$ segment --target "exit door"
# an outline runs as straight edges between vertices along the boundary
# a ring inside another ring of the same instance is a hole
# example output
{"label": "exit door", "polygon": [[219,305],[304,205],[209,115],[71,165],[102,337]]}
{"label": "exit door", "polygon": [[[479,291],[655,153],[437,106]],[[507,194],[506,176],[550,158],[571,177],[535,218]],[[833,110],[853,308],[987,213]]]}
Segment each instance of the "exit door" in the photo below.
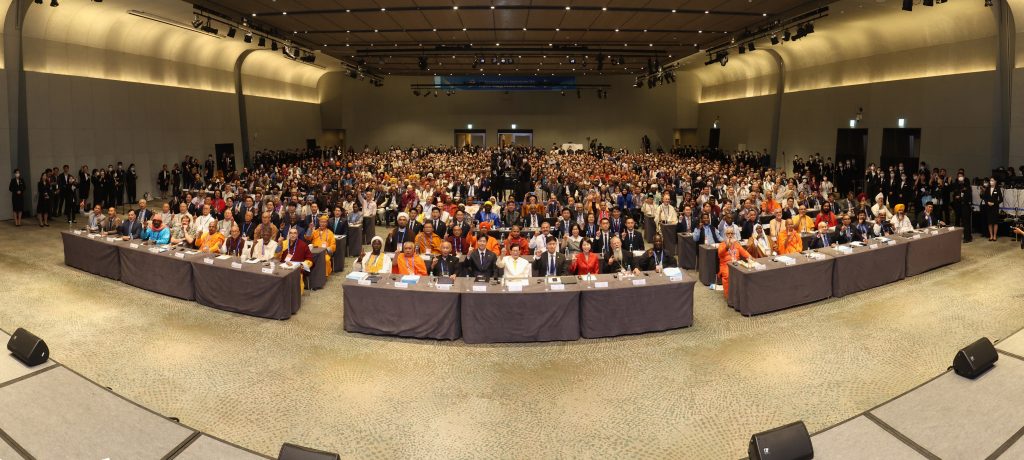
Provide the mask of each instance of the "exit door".
{"label": "exit door", "polygon": [[517,129],[513,130],[509,129],[504,130],[498,130],[499,145],[502,147],[513,146],[520,146],[529,147],[533,146],[533,129]]}
{"label": "exit door", "polygon": [[486,146],[486,129],[456,129],[454,132],[454,141],[453,145],[460,148],[468,146],[479,147]]}
{"label": "exit door", "polygon": [[916,171],[919,165],[921,137],[921,128],[885,128],[883,131],[883,141],[882,152],[880,163],[882,168],[887,168],[891,165],[903,164],[905,169],[909,171]]}
{"label": "exit door", "polygon": [[234,145],[233,143],[225,143],[221,144],[215,144],[215,154],[218,169],[226,174],[235,170]]}

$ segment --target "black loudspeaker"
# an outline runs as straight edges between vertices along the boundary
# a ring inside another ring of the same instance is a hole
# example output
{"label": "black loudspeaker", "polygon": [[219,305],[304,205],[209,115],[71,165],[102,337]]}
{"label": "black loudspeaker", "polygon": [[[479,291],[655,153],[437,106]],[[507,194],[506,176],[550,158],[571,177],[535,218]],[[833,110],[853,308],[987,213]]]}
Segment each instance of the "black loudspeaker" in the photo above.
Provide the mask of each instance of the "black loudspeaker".
{"label": "black loudspeaker", "polygon": [[755,434],[751,437],[748,449],[749,460],[810,460],[814,457],[812,444],[806,427],[802,421],[798,421],[774,429]]}
{"label": "black loudspeaker", "polygon": [[30,367],[38,365],[46,362],[49,356],[49,351],[45,342],[33,334],[19,327],[11,337],[7,345],[8,350],[18,359]]}
{"label": "black loudspeaker", "polygon": [[337,454],[304,447],[292,444],[287,443],[283,444],[279,453],[278,460],[340,460],[340,456]]}
{"label": "black loudspeaker", "polygon": [[953,360],[953,369],[956,374],[970,379],[974,379],[981,375],[991,368],[998,359],[998,353],[989,339],[984,337],[958,351]]}

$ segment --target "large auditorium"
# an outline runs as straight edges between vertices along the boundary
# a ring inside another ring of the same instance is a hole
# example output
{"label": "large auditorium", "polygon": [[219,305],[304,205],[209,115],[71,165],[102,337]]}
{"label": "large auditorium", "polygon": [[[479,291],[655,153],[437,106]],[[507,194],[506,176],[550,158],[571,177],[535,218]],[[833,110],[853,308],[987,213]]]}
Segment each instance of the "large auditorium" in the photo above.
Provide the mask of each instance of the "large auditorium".
{"label": "large auditorium", "polygon": [[1024,459],[1024,5],[1018,0],[0,0],[0,179],[10,185],[0,204],[0,362],[0,460],[95,459],[327,460],[332,459]]}

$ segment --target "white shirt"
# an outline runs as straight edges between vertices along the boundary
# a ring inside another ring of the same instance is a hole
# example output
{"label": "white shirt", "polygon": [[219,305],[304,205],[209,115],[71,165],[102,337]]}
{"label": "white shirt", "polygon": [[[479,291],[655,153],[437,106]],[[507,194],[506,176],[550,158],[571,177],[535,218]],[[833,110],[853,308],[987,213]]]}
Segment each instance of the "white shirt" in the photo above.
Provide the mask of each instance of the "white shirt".
{"label": "white shirt", "polygon": [[195,218],[194,225],[198,228],[204,229],[208,229],[210,222],[216,221],[212,215],[206,214],[208,215],[201,215]]}
{"label": "white shirt", "polygon": [[521,257],[517,258],[510,256],[505,256],[498,260],[497,266],[504,269],[504,273],[503,277],[506,279],[520,279],[529,278],[532,273],[532,268],[530,263],[525,259]]}
{"label": "white shirt", "polygon": [[901,220],[898,215],[894,215],[890,221],[892,224],[894,233],[899,234],[907,232],[913,231],[913,226],[909,219],[905,214]]}
{"label": "white shirt", "polygon": [[[392,258],[383,252],[376,256],[371,253],[365,254],[361,261],[357,261],[359,264],[359,270],[363,271],[367,271],[371,264],[371,261],[381,264],[380,271],[374,273],[386,274],[392,272]],[[375,257],[381,258],[378,262]]]}
{"label": "white shirt", "polygon": [[[546,251],[547,237],[543,233],[539,233],[529,240],[529,247],[535,253],[539,251]],[[560,246],[560,243],[558,243],[558,239],[556,237],[556,246]],[[556,252],[560,251],[556,247]]]}
{"label": "white shirt", "polygon": [[263,261],[268,261],[273,259],[278,249],[277,241],[270,240],[265,246],[262,239],[260,239],[252,246],[252,258]]}

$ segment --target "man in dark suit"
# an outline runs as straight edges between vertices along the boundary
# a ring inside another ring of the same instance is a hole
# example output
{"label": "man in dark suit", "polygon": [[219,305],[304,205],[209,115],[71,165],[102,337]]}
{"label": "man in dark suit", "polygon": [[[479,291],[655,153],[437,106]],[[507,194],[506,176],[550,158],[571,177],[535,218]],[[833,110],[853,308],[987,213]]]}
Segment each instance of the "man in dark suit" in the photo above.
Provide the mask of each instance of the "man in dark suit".
{"label": "man in dark suit", "polygon": [[828,233],[828,224],[825,222],[819,222],[817,231],[813,237],[810,246],[811,249],[818,249],[830,247],[835,245],[834,238],[830,237]]}
{"label": "man in dark suit", "polygon": [[860,211],[857,215],[857,223],[853,225],[853,235],[854,241],[866,242],[868,240],[872,237],[872,228],[873,224],[867,220],[865,211]]}
{"label": "man in dark suit", "polygon": [[450,242],[445,241],[441,243],[441,254],[433,258],[430,265],[430,271],[432,276],[454,278],[461,275],[461,268],[459,260],[455,255],[452,255],[452,246]]}
{"label": "man in dark suit", "polygon": [[937,215],[933,213],[934,210],[934,206],[932,202],[928,202],[925,206],[924,212],[918,217],[917,228],[926,228],[938,225],[945,225],[945,223],[940,220]]}
{"label": "man in dark suit", "polygon": [[617,206],[611,210],[611,217],[609,220],[609,224],[611,233],[616,236],[620,236],[625,228],[625,223],[620,210]]}
{"label": "man in dark suit", "polygon": [[476,277],[481,276],[489,279],[495,277],[495,271],[497,260],[497,255],[487,250],[484,246],[486,243],[486,239],[478,240],[477,248],[470,252],[463,263],[464,271],[468,277]]}
{"label": "man in dark suit", "polygon": [[692,214],[692,206],[685,206],[682,215],[680,215],[679,220],[676,226],[676,233],[693,233],[699,222],[697,220]]}
{"label": "man in dark suit", "polygon": [[140,238],[143,227],[136,218],[136,214],[134,210],[128,210],[128,219],[123,222],[117,231],[122,237],[123,240],[138,239]]}
{"label": "man in dark suit", "polygon": [[643,255],[638,263],[641,270],[648,271],[655,271],[659,273],[666,267],[677,267],[678,265],[674,256],[664,251],[662,238],[659,234],[654,236],[653,248]]}
{"label": "man in dark suit", "polygon": [[431,209],[429,221],[432,223],[434,232],[436,234],[443,239],[447,234],[448,229],[444,221],[440,218],[441,214],[440,208],[435,206]]}
{"label": "man in dark suit", "polygon": [[593,252],[598,253],[602,259],[610,253],[612,249],[611,244],[611,240],[613,236],[610,231],[610,223],[608,218],[603,218],[600,222],[600,229],[594,239],[592,245]]}
{"label": "man in dark suit", "polygon": [[602,259],[602,273],[633,272],[638,273],[639,269],[633,255],[630,251],[623,250],[621,238],[613,237],[611,241],[612,249],[607,256]]}
{"label": "man in dark suit", "polygon": [[555,227],[554,232],[559,238],[563,238],[571,234],[570,232],[573,224],[575,224],[575,221],[572,217],[571,209],[566,208],[561,209],[561,217],[558,221]]}
{"label": "man in dark suit", "polygon": [[625,225],[626,225],[625,229],[622,234],[622,244],[626,251],[632,252],[633,251],[644,250],[645,246],[642,233],[636,229],[636,221],[631,217],[626,219]]}
{"label": "man in dark suit", "polygon": [[851,219],[848,214],[844,214],[839,225],[836,227],[836,242],[840,244],[844,244],[856,241],[854,230],[851,224]]}
{"label": "man in dark suit", "polygon": [[557,250],[558,246],[557,240],[554,236],[549,236],[546,243],[546,251],[542,253],[539,257],[536,257],[533,263],[533,274],[535,277],[556,276],[562,276],[566,274],[566,260],[564,255]]}

